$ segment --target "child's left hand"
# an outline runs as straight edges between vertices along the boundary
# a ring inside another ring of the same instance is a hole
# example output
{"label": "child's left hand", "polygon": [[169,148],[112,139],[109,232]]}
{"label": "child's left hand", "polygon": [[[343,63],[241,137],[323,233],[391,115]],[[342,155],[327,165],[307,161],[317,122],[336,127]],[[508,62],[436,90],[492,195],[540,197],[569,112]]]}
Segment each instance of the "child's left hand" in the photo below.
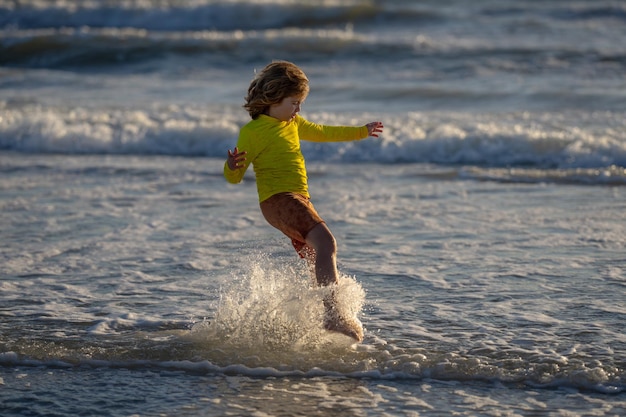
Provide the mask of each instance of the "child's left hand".
{"label": "child's left hand", "polygon": [[372,122],[367,124],[366,127],[368,128],[368,132],[369,136],[375,137],[379,137],[379,133],[382,133],[382,131],[384,127],[382,122],[376,121],[377,122]]}

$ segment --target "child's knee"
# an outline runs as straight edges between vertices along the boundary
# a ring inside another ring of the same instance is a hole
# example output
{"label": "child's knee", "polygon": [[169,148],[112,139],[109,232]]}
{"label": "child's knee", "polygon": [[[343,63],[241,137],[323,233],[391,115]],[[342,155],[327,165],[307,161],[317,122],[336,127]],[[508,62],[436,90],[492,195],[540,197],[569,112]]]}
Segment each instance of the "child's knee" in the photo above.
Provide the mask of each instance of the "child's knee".
{"label": "child's knee", "polygon": [[336,253],[337,247],[336,241],[334,237],[328,228],[324,223],[320,223],[312,229],[309,233],[306,238],[307,242],[318,252],[323,252],[332,254]]}
{"label": "child's knee", "polygon": [[328,234],[324,236],[324,239],[322,243],[322,247],[317,251],[325,255],[329,256],[333,256],[336,254],[337,250],[337,244],[336,240],[333,235],[329,232],[328,233]]}

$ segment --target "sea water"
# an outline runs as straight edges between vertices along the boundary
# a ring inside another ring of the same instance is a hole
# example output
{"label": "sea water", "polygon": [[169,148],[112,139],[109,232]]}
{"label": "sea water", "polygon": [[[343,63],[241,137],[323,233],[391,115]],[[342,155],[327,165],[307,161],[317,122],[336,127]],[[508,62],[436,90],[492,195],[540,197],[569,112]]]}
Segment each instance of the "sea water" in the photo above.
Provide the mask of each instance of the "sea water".
{"label": "sea water", "polygon": [[[617,1],[253,1],[0,1],[0,409],[2,416],[211,416],[382,415],[553,416],[626,414],[626,58],[626,7]],[[302,115],[317,123],[359,125],[378,119],[386,124],[382,138],[339,144],[303,144],[313,202],[337,238],[341,307],[359,317],[365,328],[365,340],[359,344],[321,329],[323,289],[315,286],[308,268],[280,233],[267,225],[259,211],[253,173],[248,173],[242,184],[230,185],[222,177],[224,157],[249,117],[241,107],[250,78],[272,59],[288,59],[300,65],[310,77],[311,90]]]}

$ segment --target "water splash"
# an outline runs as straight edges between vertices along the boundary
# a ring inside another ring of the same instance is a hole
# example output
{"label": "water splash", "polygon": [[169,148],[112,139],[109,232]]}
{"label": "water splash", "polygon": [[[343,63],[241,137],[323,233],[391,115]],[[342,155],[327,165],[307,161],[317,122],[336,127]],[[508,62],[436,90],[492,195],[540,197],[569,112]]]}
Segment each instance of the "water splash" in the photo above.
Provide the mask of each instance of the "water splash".
{"label": "water splash", "polygon": [[[343,336],[333,337],[323,327],[323,317],[324,313],[323,300],[331,289],[317,286],[305,264],[285,263],[265,255],[257,255],[247,260],[248,267],[243,273],[235,275],[230,285],[223,289],[214,319],[209,322],[198,323],[192,328],[191,335],[198,341],[212,344],[219,343],[223,349],[234,348],[241,352],[253,351],[255,355],[265,355],[288,351],[313,351],[325,348],[330,344],[352,345],[354,341]],[[355,278],[341,275],[335,293],[339,310],[344,314],[357,318],[364,304],[365,292]]]}

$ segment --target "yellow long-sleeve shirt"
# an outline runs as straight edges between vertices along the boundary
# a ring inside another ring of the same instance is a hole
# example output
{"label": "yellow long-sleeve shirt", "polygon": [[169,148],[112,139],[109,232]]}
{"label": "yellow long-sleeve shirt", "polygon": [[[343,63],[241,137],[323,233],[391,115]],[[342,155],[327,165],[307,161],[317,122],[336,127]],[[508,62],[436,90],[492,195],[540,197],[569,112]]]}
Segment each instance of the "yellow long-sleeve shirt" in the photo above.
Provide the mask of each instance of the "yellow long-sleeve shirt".
{"label": "yellow long-sleeve shirt", "polygon": [[278,193],[287,192],[299,193],[309,198],[305,161],[300,148],[300,140],[304,140],[316,142],[333,142],[365,139],[368,135],[368,130],[366,126],[357,127],[320,125],[307,121],[298,114],[292,121],[284,122],[266,115],[261,115],[256,119],[251,121],[241,128],[237,144],[238,150],[246,152],[246,160],[243,167],[236,170],[231,170],[226,162],[224,166],[224,176],[229,183],[240,183],[247,169],[251,163],[255,171],[259,200],[261,202]]}

